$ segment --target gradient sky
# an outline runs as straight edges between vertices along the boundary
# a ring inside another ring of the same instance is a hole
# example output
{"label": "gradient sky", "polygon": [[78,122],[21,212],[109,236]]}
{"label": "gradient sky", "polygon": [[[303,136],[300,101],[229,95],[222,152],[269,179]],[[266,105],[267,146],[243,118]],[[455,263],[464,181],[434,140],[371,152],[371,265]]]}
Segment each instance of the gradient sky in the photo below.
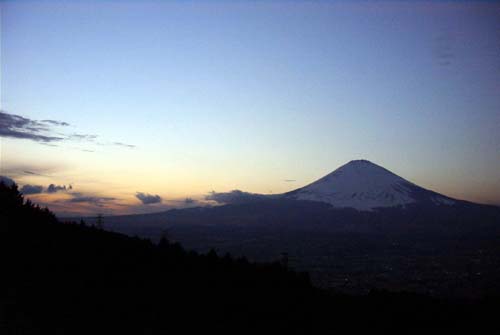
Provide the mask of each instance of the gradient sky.
{"label": "gradient sky", "polygon": [[[184,205],[184,198],[202,199],[210,190],[227,191],[234,189],[260,193],[280,193],[308,184],[353,159],[368,159],[419,185],[453,197],[486,203],[500,204],[500,4],[493,2],[440,1],[436,2],[286,1],[178,1],[1,1],[1,111],[34,120],[55,120],[71,124],[50,129],[51,134],[64,134],[69,140],[46,143],[9,137],[1,138],[1,174],[13,178],[21,185],[73,185],[73,190],[30,196],[62,214],[144,212]],[[143,204],[136,196],[136,191],[161,196],[163,203]],[[77,140],[72,134],[98,135]],[[135,146],[114,145],[115,141]]]}

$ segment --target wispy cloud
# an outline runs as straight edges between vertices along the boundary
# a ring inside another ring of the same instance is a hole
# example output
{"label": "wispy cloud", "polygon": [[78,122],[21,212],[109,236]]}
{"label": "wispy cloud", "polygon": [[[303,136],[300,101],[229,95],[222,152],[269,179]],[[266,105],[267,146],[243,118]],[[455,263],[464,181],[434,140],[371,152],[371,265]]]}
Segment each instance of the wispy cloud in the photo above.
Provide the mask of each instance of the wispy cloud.
{"label": "wispy cloud", "polygon": [[433,53],[438,65],[443,66],[448,66],[452,64],[456,57],[455,44],[455,36],[450,33],[442,33],[436,37],[434,41],[434,48]]}
{"label": "wispy cloud", "polygon": [[112,142],[112,145],[124,147],[130,148],[134,148],[137,146],[133,145],[120,142]]}
{"label": "wispy cloud", "polygon": [[70,124],[69,123],[55,120],[42,120],[39,122],[47,123],[56,126],[70,126]]}
{"label": "wispy cloud", "polygon": [[30,170],[23,170],[22,173],[27,175],[41,177],[49,177],[49,178],[51,177],[47,174],[45,174],[38,172],[37,172]]}
{"label": "wispy cloud", "polygon": [[47,176],[36,172],[25,170],[24,169],[23,173],[28,175],[41,176]]}
{"label": "wispy cloud", "polygon": [[70,140],[83,141],[87,141],[91,142],[96,140],[98,137],[97,135],[93,134],[87,134],[71,133],[73,134],[66,135],[66,139]]}

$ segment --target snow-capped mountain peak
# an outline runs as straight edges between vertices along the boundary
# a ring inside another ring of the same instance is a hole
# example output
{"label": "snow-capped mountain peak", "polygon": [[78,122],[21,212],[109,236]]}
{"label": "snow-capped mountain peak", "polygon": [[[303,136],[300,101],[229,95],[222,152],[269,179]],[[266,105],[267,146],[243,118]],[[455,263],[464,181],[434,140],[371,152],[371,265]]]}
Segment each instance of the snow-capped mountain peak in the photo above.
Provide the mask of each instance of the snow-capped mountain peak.
{"label": "snow-capped mountain peak", "polygon": [[404,179],[384,168],[367,160],[353,160],[320,179],[306,186],[285,194],[286,198],[325,202],[340,208],[347,207],[362,210],[371,210],[381,207],[388,207],[403,206],[419,201],[423,198],[437,205],[452,205],[454,200],[422,188]]}

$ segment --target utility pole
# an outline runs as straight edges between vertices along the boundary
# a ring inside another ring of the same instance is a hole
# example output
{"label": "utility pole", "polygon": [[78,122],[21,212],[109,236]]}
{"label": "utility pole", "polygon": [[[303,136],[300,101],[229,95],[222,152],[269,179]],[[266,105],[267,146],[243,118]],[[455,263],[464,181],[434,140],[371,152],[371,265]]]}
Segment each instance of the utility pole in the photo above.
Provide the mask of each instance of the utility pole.
{"label": "utility pole", "polygon": [[100,213],[99,213],[96,218],[96,227],[100,230],[104,229],[103,228],[103,215]]}

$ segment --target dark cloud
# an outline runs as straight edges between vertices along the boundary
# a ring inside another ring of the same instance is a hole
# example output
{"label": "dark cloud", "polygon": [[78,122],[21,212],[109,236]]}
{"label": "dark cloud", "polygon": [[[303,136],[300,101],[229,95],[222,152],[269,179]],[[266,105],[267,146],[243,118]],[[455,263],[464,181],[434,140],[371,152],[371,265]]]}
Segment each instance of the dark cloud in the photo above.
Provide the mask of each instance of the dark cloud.
{"label": "dark cloud", "polygon": [[34,194],[39,194],[43,192],[43,186],[39,185],[33,185],[27,184],[23,186],[20,191],[25,195]]}
{"label": "dark cloud", "polygon": [[56,126],[70,126],[70,124],[69,123],[55,120],[41,120],[43,121],[39,121],[41,122],[50,124]]}
{"label": "dark cloud", "polygon": [[153,195],[141,192],[137,192],[135,196],[138,199],[144,204],[146,205],[150,204],[161,203],[162,199],[159,195]]}
{"label": "dark cloud", "polygon": [[0,123],[3,127],[23,129],[25,128],[30,130],[37,131],[46,130],[47,126],[39,122],[28,119],[17,115],[6,113],[4,111],[0,111]]}
{"label": "dark cloud", "polygon": [[262,200],[267,198],[266,196],[261,194],[256,194],[252,193],[244,192],[240,190],[232,190],[234,191],[220,193],[213,191],[205,197],[206,200],[213,201],[223,204],[227,204],[244,203]]}
{"label": "dark cloud", "polygon": [[55,120],[34,120],[17,115],[7,113],[3,111],[0,111],[0,137],[6,137],[32,140],[48,146],[57,146],[53,142],[63,141],[84,142],[89,142],[95,145],[111,145],[129,148],[135,148],[135,145],[118,142],[112,142],[104,143],[96,142],[99,136],[94,134],[86,134],[76,133],[68,134],[54,131],[53,127],[63,127],[70,126],[70,124],[66,122]]}
{"label": "dark cloud", "polygon": [[60,185],[50,184],[47,189],[47,193],[55,193],[61,191],[65,191],[73,189],[71,185],[68,186],[64,185]]}
{"label": "dark cloud", "polygon": [[48,126],[42,122],[7,113],[0,111],[0,137],[6,137],[31,140],[39,142],[50,142],[63,140],[63,137],[51,136],[51,134],[47,134],[50,130]]}
{"label": "dark cloud", "polygon": [[[73,189],[72,185],[60,185],[50,184],[46,189],[41,185],[37,185],[25,184],[21,189],[20,191],[24,194],[26,195],[31,194],[50,193],[65,192]],[[38,175],[36,173],[28,171],[24,171],[24,172],[29,174]]]}
{"label": "dark cloud", "polygon": [[66,210],[70,208],[80,207],[75,205],[79,204],[88,207],[88,205],[98,207],[103,210],[111,210],[107,205],[111,203],[113,204],[113,207],[119,205],[115,201],[119,199],[112,197],[105,197],[86,194],[77,192],[67,194],[71,197],[68,199],[62,199],[51,203],[52,205],[57,204],[64,204]]}
{"label": "dark cloud", "polygon": [[82,193],[72,193],[72,198],[68,200],[68,202],[73,203],[90,203],[98,206],[102,206],[104,201],[105,202],[109,202],[117,200],[116,198],[110,197],[91,196],[80,194]]}
{"label": "dark cloud", "polygon": [[14,180],[8,177],[4,176],[0,176],[0,182],[1,182],[6,185],[8,186],[12,186],[11,185],[15,184]]}

